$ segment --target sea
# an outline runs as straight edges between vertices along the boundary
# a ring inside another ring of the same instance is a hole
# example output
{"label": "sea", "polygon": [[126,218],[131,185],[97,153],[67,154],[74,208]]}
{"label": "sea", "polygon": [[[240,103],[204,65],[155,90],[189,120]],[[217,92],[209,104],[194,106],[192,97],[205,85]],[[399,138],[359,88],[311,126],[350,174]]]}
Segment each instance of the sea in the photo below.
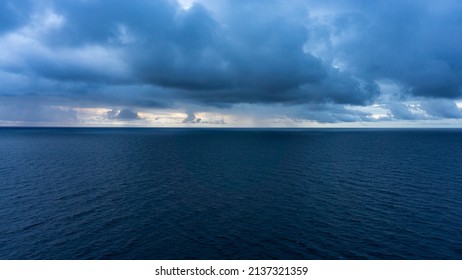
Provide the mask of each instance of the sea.
{"label": "sea", "polygon": [[121,128],[0,128],[0,259],[65,259],[143,259],[156,260],[179,259],[248,259],[252,260],[287,259],[378,259],[383,260],[462,259],[462,130],[454,129],[193,129]]}

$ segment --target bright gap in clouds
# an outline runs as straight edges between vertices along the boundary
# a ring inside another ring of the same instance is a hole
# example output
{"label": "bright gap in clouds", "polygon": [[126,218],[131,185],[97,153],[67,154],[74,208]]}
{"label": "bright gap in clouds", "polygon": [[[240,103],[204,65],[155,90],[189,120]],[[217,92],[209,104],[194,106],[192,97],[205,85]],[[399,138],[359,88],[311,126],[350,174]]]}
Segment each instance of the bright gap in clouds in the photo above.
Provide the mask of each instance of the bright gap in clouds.
{"label": "bright gap in clouds", "polygon": [[193,0],[177,0],[180,5],[182,9],[187,10],[191,8],[194,4],[197,1]]}

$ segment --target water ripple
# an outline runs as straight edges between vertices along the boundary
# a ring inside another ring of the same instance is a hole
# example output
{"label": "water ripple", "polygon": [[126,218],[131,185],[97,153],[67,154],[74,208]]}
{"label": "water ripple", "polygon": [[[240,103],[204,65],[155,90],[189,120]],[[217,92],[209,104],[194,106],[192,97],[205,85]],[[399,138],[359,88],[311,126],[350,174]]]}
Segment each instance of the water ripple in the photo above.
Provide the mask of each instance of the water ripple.
{"label": "water ripple", "polygon": [[176,129],[0,129],[0,259],[462,259],[462,130],[199,130]]}

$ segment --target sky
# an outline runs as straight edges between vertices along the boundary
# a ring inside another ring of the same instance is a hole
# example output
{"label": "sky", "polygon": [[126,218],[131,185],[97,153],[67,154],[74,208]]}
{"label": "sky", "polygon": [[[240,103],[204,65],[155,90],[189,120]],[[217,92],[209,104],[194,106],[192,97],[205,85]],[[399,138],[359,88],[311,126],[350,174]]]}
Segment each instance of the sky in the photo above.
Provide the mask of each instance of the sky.
{"label": "sky", "polygon": [[0,4],[0,126],[136,126],[159,127],[462,127],[462,0],[389,0],[383,1],[345,0],[106,0],[2,0]]}

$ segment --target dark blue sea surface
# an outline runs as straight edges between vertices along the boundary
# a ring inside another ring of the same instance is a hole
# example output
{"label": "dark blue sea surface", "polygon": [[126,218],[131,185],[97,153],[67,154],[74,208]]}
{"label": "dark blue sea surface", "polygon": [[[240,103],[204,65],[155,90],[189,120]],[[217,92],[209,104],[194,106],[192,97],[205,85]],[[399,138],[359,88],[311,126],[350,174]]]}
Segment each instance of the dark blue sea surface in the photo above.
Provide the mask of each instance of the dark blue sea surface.
{"label": "dark blue sea surface", "polygon": [[336,129],[313,130],[215,129],[139,129],[1,128],[0,133],[0,259],[462,259],[462,130],[358,130]]}

